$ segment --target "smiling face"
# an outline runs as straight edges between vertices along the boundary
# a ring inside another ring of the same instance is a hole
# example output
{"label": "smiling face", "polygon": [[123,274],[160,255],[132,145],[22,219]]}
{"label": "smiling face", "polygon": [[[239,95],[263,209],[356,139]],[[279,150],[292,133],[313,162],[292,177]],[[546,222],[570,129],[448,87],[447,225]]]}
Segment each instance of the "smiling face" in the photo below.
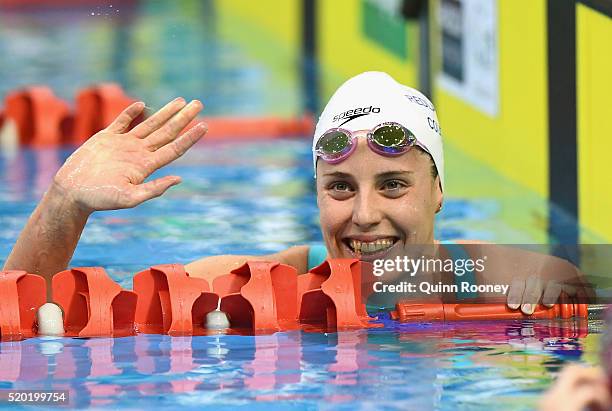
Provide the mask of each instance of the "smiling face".
{"label": "smiling face", "polygon": [[398,157],[386,157],[375,153],[367,146],[365,138],[367,131],[353,133],[359,138],[356,150],[349,158],[338,164],[331,165],[320,159],[317,163],[317,195],[322,233],[330,258],[360,258],[367,261],[406,255],[407,244],[433,244],[434,218],[442,203],[442,194],[438,177],[432,178],[432,162],[427,153],[415,148]]}

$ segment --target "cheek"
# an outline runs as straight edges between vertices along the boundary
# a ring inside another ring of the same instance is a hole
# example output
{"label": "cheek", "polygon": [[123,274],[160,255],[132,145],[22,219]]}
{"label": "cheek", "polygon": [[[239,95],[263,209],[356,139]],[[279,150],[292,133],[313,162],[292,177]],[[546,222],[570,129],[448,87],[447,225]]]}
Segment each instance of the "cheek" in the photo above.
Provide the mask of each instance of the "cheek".
{"label": "cheek", "polygon": [[415,224],[422,220],[423,210],[424,209],[422,204],[418,204],[414,202],[405,202],[402,204],[395,204],[395,207],[388,214],[392,216],[391,218],[402,226],[405,227],[414,227]]}
{"label": "cheek", "polygon": [[391,219],[407,231],[413,231],[417,226],[427,225],[431,223],[435,214],[435,207],[426,193],[420,193],[420,196],[412,196],[393,201],[388,205],[387,212]]}
{"label": "cheek", "polygon": [[343,227],[346,222],[351,220],[352,213],[351,210],[350,201],[337,201],[327,196],[318,196],[318,202],[320,217],[321,228],[324,236],[328,233],[332,234]]}

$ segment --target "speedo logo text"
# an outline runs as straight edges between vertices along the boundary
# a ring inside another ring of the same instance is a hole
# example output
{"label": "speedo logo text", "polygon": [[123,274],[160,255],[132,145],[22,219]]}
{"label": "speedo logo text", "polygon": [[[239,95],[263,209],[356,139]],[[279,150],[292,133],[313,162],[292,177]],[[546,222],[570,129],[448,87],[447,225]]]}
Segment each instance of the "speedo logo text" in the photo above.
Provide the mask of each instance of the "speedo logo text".
{"label": "speedo logo text", "polygon": [[348,110],[337,115],[333,117],[333,122],[344,120],[346,120],[339,124],[340,126],[358,117],[364,116],[373,113],[380,113],[380,108],[378,107],[368,106],[370,107],[365,107]]}

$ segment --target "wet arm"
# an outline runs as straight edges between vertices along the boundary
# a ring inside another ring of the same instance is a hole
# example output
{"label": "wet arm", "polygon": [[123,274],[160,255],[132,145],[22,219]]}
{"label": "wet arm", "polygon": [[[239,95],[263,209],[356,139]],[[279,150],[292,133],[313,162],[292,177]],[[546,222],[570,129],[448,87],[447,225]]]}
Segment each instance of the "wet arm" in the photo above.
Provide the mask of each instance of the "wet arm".
{"label": "wet arm", "polygon": [[84,211],[74,204],[57,185],[53,185],[45,194],[26,224],[4,266],[3,270],[24,270],[30,273],[41,275],[49,280],[54,274],[66,268],[73,254],[83,229],[90,214]]}

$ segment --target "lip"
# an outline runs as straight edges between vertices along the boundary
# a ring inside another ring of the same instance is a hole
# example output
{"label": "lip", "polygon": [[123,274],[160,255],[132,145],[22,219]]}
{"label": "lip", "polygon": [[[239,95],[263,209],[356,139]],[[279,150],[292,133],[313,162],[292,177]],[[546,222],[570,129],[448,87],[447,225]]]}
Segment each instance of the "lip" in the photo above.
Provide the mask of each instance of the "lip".
{"label": "lip", "polygon": [[398,240],[398,236],[388,235],[350,235],[352,236],[347,236],[343,238],[344,241],[357,240],[363,242],[372,242],[377,240],[388,239],[393,239],[394,243]]}
{"label": "lip", "polygon": [[[351,257],[359,259],[362,261],[371,262],[375,260],[382,259],[387,255],[393,251],[395,247],[399,244],[399,238],[395,236],[352,236],[344,238],[346,240],[341,242],[343,246]],[[394,242],[393,245],[386,249],[375,253],[364,255],[355,253],[352,249],[347,243],[351,240],[356,240],[369,242],[378,240],[379,239],[388,239],[392,238]]]}

